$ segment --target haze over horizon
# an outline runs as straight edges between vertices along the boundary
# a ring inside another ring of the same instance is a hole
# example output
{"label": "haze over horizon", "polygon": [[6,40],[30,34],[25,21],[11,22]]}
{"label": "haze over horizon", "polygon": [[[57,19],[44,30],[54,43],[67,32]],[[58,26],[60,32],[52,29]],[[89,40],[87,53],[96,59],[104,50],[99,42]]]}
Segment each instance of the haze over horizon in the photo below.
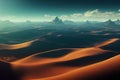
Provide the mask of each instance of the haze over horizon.
{"label": "haze over horizon", "polygon": [[110,19],[114,20],[119,19],[120,19],[120,1],[118,0],[106,0],[102,1],[90,0],[83,0],[85,1],[79,0],[45,0],[0,0],[0,15],[1,19],[0,20],[4,20],[19,21],[24,21],[28,20],[35,21],[49,21],[53,20],[56,16],[58,16],[62,19],[65,20],[80,21],[84,21],[88,20],[93,21],[104,21]]}

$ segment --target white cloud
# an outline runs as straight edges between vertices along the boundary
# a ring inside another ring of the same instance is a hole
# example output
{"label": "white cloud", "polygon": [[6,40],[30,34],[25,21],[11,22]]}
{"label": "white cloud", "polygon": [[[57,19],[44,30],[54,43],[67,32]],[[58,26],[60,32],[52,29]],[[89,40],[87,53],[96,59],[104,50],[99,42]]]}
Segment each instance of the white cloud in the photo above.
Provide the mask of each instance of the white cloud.
{"label": "white cloud", "polygon": [[96,10],[90,11],[86,11],[84,14],[85,17],[90,17],[96,15],[97,15],[101,12],[97,9]]}
{"label": "white cloud", "polygon": [[83,15],[79,13],[75,13],[75,14],[68,15],[64,15],[60,16],[61,19],[66,20],[72,20],[76,21],[77,20],[81,17],[83,16]]}
{"label": "white cloud", "polygon": [[[97,9],[93,10],[91,10],[90,12],[90,10],[83,13],[76,13],[69,15],[63,15],[59,16],[60,18],[64,20],[68,20],[81,21],[91,20],[92,21],[105,21],[109,19],[116,20],[116,19],[120,19],[120,9],[117,11],[101,11]],[[50,16],[47,15],[48,18],[51,18],[49,17],[53,18],[56,16],[52,16],[48,15]]]}
{"label": "white cloud", "polygon": [[[116,20],[116,19],[120,19],[120,9],[116,11],[103,11],[96,9],[94,10],[89,10],[83,13],[75,13],[68,15],[64,15],[58,16],[63,20],[67,20],[80,21],[84,21],[88,20],[95,21],[105,21],[109,19]],[[49,21],[53,20],[56,16],[57,15],[53,15],[45,14],[45,15],[38,17],[23,17],[9,16],[3,16],[5,17],[1,16],[0,15],[2,21],[3,20],[9,20],[18,21],[16,20],[20,21],[24,21],[28,20],[35,21]]]}
{"label": "white cloud", "polygon": [[44,16],[45,18],[49,18],[50,19],[55,18],[55,16],[50,16],[52,15],[45,14]]}
{"label": "white cloud", "polygon": [[115,11],[112,12],[108,11],[110,12],[105,11],[107,12],[103,12],[97,9],[96,10],[88,11],[84,13],[84,17],[88,18],[88,19],[101,21],[102,20],[103,21],[109,19],[115,20],[115,19],[119,18],[120,20],[120,13],[118,12],[113,12]]}
{"label": "white cloud", "polygon": [[120,9],[117,11],[120,12]]}

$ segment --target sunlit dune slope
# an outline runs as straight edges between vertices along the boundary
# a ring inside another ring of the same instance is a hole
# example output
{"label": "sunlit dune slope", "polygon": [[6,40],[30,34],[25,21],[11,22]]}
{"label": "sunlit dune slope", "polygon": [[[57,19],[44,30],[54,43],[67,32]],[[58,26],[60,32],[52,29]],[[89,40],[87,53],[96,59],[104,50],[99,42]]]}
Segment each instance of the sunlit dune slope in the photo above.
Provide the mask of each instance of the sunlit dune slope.
{"label": "sunlit dune slope", "polygon": [[[72,72],[71,71],[75,71],[74,70],[85,68],[83,67],[91,65],[93,64],[93,65],[101,62],[105,60],[109,59],[109,58],[114,56],[118,54],[112,53],[103,53],[106,54],[106,55],[101,54],[97,55],[93,55],[82,58],[83,57],[73,59],[71,55],[71,59],[67,60],[65,58],[61,58],[57,60],[58,59],[49,59],[44,60],[44,62],[41,61],[37,59],[37,61],[33,59],[33,62],[30,63],[29,61],[29,65],[26,61],[26,63],[22,63],[16,64],[18,63],[12,63],[12,65],[14,69],[14,70],[19,72],[20,70],[20,74],[22,73],[25,75],[21,78],[23,78],[23,80],[32,80],[36,79],[40,80],[39,79],[49,77],[61,75],[65,73],[66,73],[71,72],[71,77],[72,76]],[[60,80],[69,80],[70,79],[64,78],[60,78]],[[50,80],[59,80],[59,77],[58,79],[56,78],[54,79],[53,77],[52,79],[50,78]],[[108,54],[112,54],[112,56],[104,57],[107,55],[110,55]],[[77,77],[73,77],[73,78],[73,79],[71,78],[70,80],[71,80],[71,79],[74,80],[74,78],[77,78]],[[82,74],[81,72],[80,76]],[[101,71],[103,70],[102,68]],[[49,78],[47,79],[48,80],[49,80]],[[97,69],[97,66],[96,67]],[[94,69],[93,70],[94,72]]]}
{"label": "sunlit dune slope", "polygon": [[37,38],[36,40],[34,40],[22,43],[18,44],[10,44],[12,45],[4,44],[0,44],[0,50],[12,50],[24,48],[29,46],[34,42],[38,40]]}
{"label": "sunlit dune slope", "polygon": [[[98,63],[102,61],[106,60],[118,54],[119,53],[111,52],[113,51],[104,50],[98,47],[90,47],[88,48],[67,48],[52,50],[41,53],[38,53],[27,57],[17,61],[11,63],[16,71],[19,71],[19,69],[21,73],[24,73],[23,79],[26,80],[41,78],[51,77],[54,76],[61,75],[68,72],[81,68],[87,66]],[[109,40],[105,42],[103,42],[102,44],[98,44],[102,46],[108,45],[113,42],[116,42],[114,41]],[[104,43],[106,45],[101,45]],[[57,55],[60,54],[62,55]],[[58,80],[60,79],[55,79]],[[61,51],[63,52],[60,52]],[[63,53],[65,54],[62,54]]]}
{"label": "sunlit dune slope", "polygon": [[51,77],[40,79],[32,79],[35,80],[118,80],[120,79],[119,75],[120,69],[119,70],[120,66],[120,62],[119,64],[120,59],[120,55],[118,55],[116,56],[104,61],[91,65],[77,69],[63,74]]}
{"label": "sunlit dune slope", "polygon": [[[58,49],[47,51],[40,53],[34,54],[32,55],[17,61],[14,63],[23,63],[27,64],[30,63],[34,63],[34,61],[40,62],[41,63],[48,62],[63,61],[71,59],[74,59],[87,56],[98,54],[102,53],[109,52],[108,50],[104,50],[98,47],[101,47],[109,45],[119,40],[118,38],[114,38],[103,42],[99,44],[94,47],[86,48],[66,48]],[[58,57],[55,57],[56,56]]]}
{"label": "sunlit dune slope", "polygon": [[[110,65],[111,65],[111,59],[115,60],[114,59],[114,56],[118,55],[119,54],[111,51],[105,50],[104,50],[98,47],[90,47],[88,48],[67,48],[59,49],[48,51],[42,53],[38,53],[27,57],[25,58],[11,63],[13,67],[13,69],[17,72],[21,71],[20,72],[20,74],[25,74],[22,77],[23,80],[37,80],[35,79],[42,80],[83,80],[90,80],[86,78],[92,78],[95,74],[94,69],[97,73],[96,75],[97,75],[101,75],[102,73],[102,71],[104,68],[108,67],[107,64]],[[52,55],[61,54],[58,52],[62,51],[62,52],[66,51],[67,50],[65,53],[56,57],[54,57],[48,55]],[[89,75],[91,70],[91,68],[93,72],[92,74],[94,75]],[[98,73],[96,68],[99,68]],[[70,78],[69,79],[69,74],[72,77]],[[99,73],[99,69],[101,72],[100,74]],[[112,43],[110,39],[109,41]],[[105,73],[104,70],[103,73]],[[77,76],[75,75],[78,74]],[[111,58],[112,56],[113,58]],[[90,65],[90,69],[89,67]],[[103,69],[101,69],[102,67]],[[106,71],[107,73],[107,70]],[[75,74],[72,74],[73,73]],[[84,79],[85,78],[87,79]]]}
{"label": "sunlit dune slope", "polygon": [[27,65],[33,64],[37,64],[33,62],[39,62],[41,64],[45,62],[55,62],[57,59],[57,61],[62,57],[76,50],[77,49],[79,48],[61,48],[63,49],[58,49],[46,51],[45,52],[37,53],[22,59],[12,62],[12,63],[19,64],[29,64]]}
{"label": "sunlit dune slope", "polygon": [[[66,61],[75,59],[84,57],[89,56],[101,54],[105,53],[110,52],[110,51],[99,49],[101,48],[91,47],[89,48],[69,48],[59,49],[47,51],[42,53],[38,53],[27,57],[14,62],[12,63],[21,64],[27,64],[25,65],[29,64],[27,65],[36,64],[42,64],[51,62]],[[55,55],[53,56],[57,55],[60,54],[62,54],[61,56],[59,55],[60,56],[58,57],[49,57],[49,55]],[[63,52],[61,53],[60,53],[61,50]],[[66,53],[63,54],[62,53],[64,52]]]}
{"label": "sunlit dune slope", "polygon": [[119,38],[112,38],[114,39],[110,39],[106,41],[101,43],[101,44],[96,45],[96,47],[103,47],[113,43],[119,40],[120,40]]}
{"label": "sunlit dune slope", "polygon": [[119,48],[120,44],[120,39],[118,38],[112,38],[114,39],[110,39],[101,43],[101,44],[96,45],[95,47],[99,47],[105,50],[108,50],[116,52],[120,52],[120,46]]}
{"label": "sunlit dune slope", "polygon": [[[40,53],[32,54],[32,55],[27,57],[13,62],[5,63],[6,64],[10,66],[5,67],[5,69],[6,71],[6,68],[10,68],[10,69],[13,75],[16,79],[13,80],[18,80],[18,78],[21,80],[116,80],[116,78],[118,78],[117,80],[119,80],[120,78],[118,75],[120,71],[119,69],[120,65],[119,60],[120,62],[120,57],[119,53],[114,51],[102,49],[101,47],[106,46],[108,46],[114,43],[119,40],[118,38],[114,38],[101,43],[93,47],[83,48],[64,48],[52,50],[47,51]],[[34,41],[30,41],[30,43],[28,46],[32,44]],[[26,43],[21,43],[23,44],[15,44],[17,45],[21,45]],[[0,63],[3,67],[4,69],[4,65]],[[11,73],[7,73],[7,75],[11,74]],[[1,75],[0,78],[1,80]],[[12,44],[11,46],[13,46]]]}

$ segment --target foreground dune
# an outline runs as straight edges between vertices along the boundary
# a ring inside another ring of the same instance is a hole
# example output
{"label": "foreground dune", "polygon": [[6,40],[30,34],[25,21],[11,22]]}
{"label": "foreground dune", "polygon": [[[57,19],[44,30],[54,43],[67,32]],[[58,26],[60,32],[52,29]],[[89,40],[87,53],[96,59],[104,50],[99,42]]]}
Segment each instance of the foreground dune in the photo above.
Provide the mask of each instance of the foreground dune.
{"label": "foreground dune", "polygon": [[[103,78],[102,80],[105,78],[109,78],[111,74],[112,75],[113,75],[117,72],[115,71],[119,71],[117,73],[119,72],[120,62],[119,64],[120,57],[119,55],[115,55],[117,56],[101,61],[102,62],[97,62],[93,64],[89,64],[87,63],[88,61],[81,61],[85,64],[87,64],[89,65],[86,65],[86,66],[81,63],[80,65],[80,63],[73,60],[69,60],[68,62],[63,61],[61,62],[52,62],[45,64],[39,64],[39,63],[35,65],[24,65],[12,64],[13,68],[16,72],[19,72],[20,70],[20,74],[24,74],[24,76],[22,76],[22,79],[25,80],[99,80],[99,78]],[[69,65],[69,61],[73,62],[71,63],[73,64]],[[79,61],[83,59],[75,59]],[[75,61],[77,65],[74,65],[74,63]],[[87,62],[85,63],[83,62]],[[82,65],[84,66],[81,66]]]}
{"label": "foreground dune", "polygon": [[[15,70],[19,72],[19,69],[21,72],[19,73],[24,73],[24,76],[21,78],[24,80],[37,80],[35,79],[42,80],[81,80],[83,79],[82,76],[83,76],[82,74],[85,73],[84,76],[89,76],[88,73],[90,72],[89,69],[94,71],[94,69],[95,67],[102,71],[101,66],[105,67],[105,68],[111,65],[113,63],[109,62],[113,60],[110,59],[114,59],[115,54],[116,55],[118,55],[119,54],[111,51],[105,50],[104,50],[100,48],[99,47],[108,45],[118,40],[116,39],[113,39],[106,41],[98,45],[101,45],[96,47],[82,48],[67,48],[59,49],[48,51],[42,53],[38,53],[34,55],[32,55],[23,59],[13,62],[12,63],[13,66]],[[65,54],[58,57],[52,57],[44,56],[44,57],[42,56],[46,54],[49,55],[55,55],[61,51],[65,52],[65,50],[70,51],[65,53]],[[98,73],[96,72],[97,73],[94,72],[93,77],[96,74]],[[75,74],[78,74],[76,77]],[[109,65],[107,66],[107,64],[111,64]],[[90,65],[90,68],[86,68],[89,67]],[[104,65],[106,65],[106,66],[102,66]],[[71,78],[68,77],[71,76]],[[87,79],[85,79],[85,80],[89,80]],[[111,58],[112,56],[113,58]],[[92,65],[93,67],[91,67]],[[105,71],[107,71],[106,69]]]}
{"label": "foreground dune", "polygon": [[[84,48],[79,50],[79,49],[73,51],[69,53],[66,53],[68,54],[58,58],[45,58],[45,59],[40,57],[39,59],[39,57],[40,55],[31,56],[22,60],[17,61],[12,63],[15,69],[20,70],[25,76],[26,74],[25,79],[26,80],[37,78],[40,78],[54,76],[65,73],[66,72],[79,68],[80,68],[80,66],[88,65],[99,61],[100,60],[102,59],[95,60],[97,61],[93,60],[96,57],[90,58],[88,57],[90,56],[94,56],[100,54],[109,54],[110,51],[108,51],[97,48],[91,47],[93,48]],[[50,73],[50,75],[48,71],[52,72]],[[90,60],[92,61],[87,61]],[[46,54],[45,52],[44,54]]]}
{"label": "foreground dune", "polygon": [[91,65],[81,68],[75,70],[59,75],[51,77],[40,79],[33,79],[36,80],[118,80],[120,79],[119,75],[120,69],[119,70],[120,66],[120,62],[119,64],[120,59],[120,55],[118,55],[114,57],[104,61]]}
{"label": "foreground dune", "polygon": [[0,66],[2,66],[0,73],[2,75],[2,72],[7,70],[7,72],[8,73],[4,74],[8,76],[8,78],[6,79],[6,77],[0,76],[0,80],[6,80],[10,79],[8,80],[118,80],[120,79],[119,75],[118,77],[120,71],[119,69],[120,65],[119,60],[120,62],[120,56],[118,52],[116,52],[108,50],[101,49],[101,47],[106,46],[108,46],[118,40],[120,40],[116,38],[115,38],[104,42],[94,47],[82,48],[67,48],[52,50],[40,53],[37,53],[22,59],[13,62],[5,63],[7,62],[2,62],[1,61]]}

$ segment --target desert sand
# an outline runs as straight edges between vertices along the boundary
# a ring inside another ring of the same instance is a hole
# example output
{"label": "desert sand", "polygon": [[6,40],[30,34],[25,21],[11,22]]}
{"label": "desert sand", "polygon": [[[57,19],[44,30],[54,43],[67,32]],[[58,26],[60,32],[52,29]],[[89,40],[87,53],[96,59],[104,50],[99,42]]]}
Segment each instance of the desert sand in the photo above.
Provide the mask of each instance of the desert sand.
{"label": "desert sand", "polygon": [[24,48],[29,46],[34,42],[38,40],[37,38],[36,40],[34,40],[22,43],[18,44],[0,44],[0,50],[12,50]]}
{"label": "desert sand", "polygon": [[[16,61],[10,62],[5,62],[1,61],[0,66],[2,66],[4,73],[7,68],[8,70],[6,75],[9,77],[6,79],[5,78],[7,77],[4,77],[0,76],[0,80],[6,80],[9,78],[9,80],[118,80],[120,79],[119,75],[120,71],[120,65],[119,60],[120,62],[120,57],[119,52],[115,52],[110,50],[105,50],[100,47],[107,46],[108,46],[113,43],[114,43],[119,40],[118,38],[114,38],[103,42],[95,46],[86,48],[69,48],[57,49],[34,54],[22,59]],[[51,55],[61,54],[60,51],[65,52],[65,53],[59,56],[55,57],[45,57],[44,55],[48,54]],[[18,46],[15,48],[14,46],[14,50],[18,48]],[[11,75],[12,76],[8,76],[10,73]],[[2,72],[0,73],[1,75],[2,73]]]}

